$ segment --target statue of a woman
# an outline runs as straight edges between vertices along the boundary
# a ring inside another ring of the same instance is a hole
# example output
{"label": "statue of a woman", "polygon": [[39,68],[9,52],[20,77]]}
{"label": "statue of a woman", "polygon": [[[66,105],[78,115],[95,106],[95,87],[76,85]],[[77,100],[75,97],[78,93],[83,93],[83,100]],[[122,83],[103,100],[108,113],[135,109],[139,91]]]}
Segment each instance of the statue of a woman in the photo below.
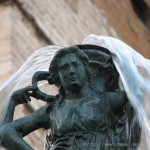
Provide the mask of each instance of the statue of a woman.
{"label": "statue of a woman", "polygon": [[[127,97],[126,92],[121,90],[118,84],[119,75],[112,60],[111,53],[104,48],[99,46],[89,45],[79,45],[60,49],[55,55],[49,67],[49,72],[37,72],[33,77],[33,86],[28,87],[15,91],[12,95],[9,102],[8,110],[5,117],[2,128],[0,130],[1,145],[8,149],[13,150],[19,149],[20,150],[32,150],[33,148],[24,141],[22,138],[31,132],[40,128],[44,128],[48,131],[46,149],[50,150],[76,150],[80,149],[85,150],[124,150],[129,149],[136,150],[139,144],[141,132],[135,113]],[[38,99],[41,99],[47,102],[47,105],[42,107],[34,112],[32,115],[19,119],[13,121],[14,108],[19,104],[27,103],[30,99],[31,96]],[[36,85],[37,81],[47,79],[50,84],[56,85],[59,89],[59,94],[55,96],[52,96],[41,93]]]}

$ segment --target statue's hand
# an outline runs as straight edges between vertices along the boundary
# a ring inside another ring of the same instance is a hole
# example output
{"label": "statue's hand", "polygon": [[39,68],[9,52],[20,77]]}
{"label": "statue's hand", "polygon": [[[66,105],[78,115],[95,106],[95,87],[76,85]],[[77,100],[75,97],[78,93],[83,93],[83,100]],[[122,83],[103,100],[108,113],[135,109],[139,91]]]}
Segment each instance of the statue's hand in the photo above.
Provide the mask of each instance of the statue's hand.
{"label": "statue's hand", "polygon": [[17,105],[25,103],[29,103],[27,102],[31,101],[30,96],[32,96],[32,93],[37,90],[36,88],[32,86],[29,86],[18,90],[13,93],[11,97],[12,101],[14,101]]}

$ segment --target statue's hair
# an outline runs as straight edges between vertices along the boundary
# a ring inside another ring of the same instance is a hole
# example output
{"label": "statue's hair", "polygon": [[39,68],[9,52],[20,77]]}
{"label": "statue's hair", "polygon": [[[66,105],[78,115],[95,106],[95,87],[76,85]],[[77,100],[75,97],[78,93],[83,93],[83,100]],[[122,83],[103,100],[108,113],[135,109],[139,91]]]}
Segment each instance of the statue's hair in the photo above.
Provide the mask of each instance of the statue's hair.
{"label": "statue's hair", "polygon": [[72,47],[63,48],[56,52],[56,53],[52,61],[51,62],[49,69],[50,73],[51,81],[49,81],[49,83],[54,84],[60,88],[61,90],[60,77],[59,79],[58,68],[59,60],[63,57],[68,54],[75,54],[82,62],[85,68],[87,75],[89,83],[91,83],[91,77],[89,67],[89,59],[87,55],[81,50],[76,46],[70,46]]}

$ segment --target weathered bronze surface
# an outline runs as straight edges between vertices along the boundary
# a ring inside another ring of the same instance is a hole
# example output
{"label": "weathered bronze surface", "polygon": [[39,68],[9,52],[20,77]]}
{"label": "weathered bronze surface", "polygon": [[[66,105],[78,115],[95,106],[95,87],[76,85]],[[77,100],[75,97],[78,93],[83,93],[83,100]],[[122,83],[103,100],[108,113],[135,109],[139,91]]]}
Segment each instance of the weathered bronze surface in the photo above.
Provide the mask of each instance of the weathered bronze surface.
{"label": "weathered bronze surface", "polygon": [[[125,92],[120,90],[118,83],[119,75],[112,61],[111,54],[107,49],[98,46],[90,45],[79,45],[65,48],[59,50],[54,57],[50,65],[49,71],[41,72],[43,71],[36,72],[32,80],[33,86],[24,88],[14,92],[11,98],[9,106],[3,125],[0,130],[1,145],[4,147],[11,150],[33,150],[22,138],[31,132],[40,128],[50,129],[47,137],[46,150],[62,150],[116,150],[136,150],[140,141],[141,130],[139,126],[133,109],[129,102]],[[42,107],[34,112],[32,115],[13,121],[14,108],[19,104],[27,103],[30,99],[31,96],[37,99],[41,99],[47,102],[47,105]],[[37,86],[37,82],[43,80],[48,80],[49,84],[55,84],[59,89],[59,94],[55,96],[45,94],[40,91]]]}

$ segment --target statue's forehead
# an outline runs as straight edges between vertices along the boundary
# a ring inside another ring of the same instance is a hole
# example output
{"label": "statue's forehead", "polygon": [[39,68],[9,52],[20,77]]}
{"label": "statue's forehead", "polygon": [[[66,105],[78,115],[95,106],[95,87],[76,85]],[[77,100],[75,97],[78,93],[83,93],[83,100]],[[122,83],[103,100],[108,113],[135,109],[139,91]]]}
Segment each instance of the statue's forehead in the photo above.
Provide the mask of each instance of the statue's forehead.
{"label": "statue's forehead", "polygon": [[77,54],[66,54],[60,58],[58,65],[60,66],[71,62],[76,62],[74,61],[79,62],[80,62],[80,59],[75,55]]}

